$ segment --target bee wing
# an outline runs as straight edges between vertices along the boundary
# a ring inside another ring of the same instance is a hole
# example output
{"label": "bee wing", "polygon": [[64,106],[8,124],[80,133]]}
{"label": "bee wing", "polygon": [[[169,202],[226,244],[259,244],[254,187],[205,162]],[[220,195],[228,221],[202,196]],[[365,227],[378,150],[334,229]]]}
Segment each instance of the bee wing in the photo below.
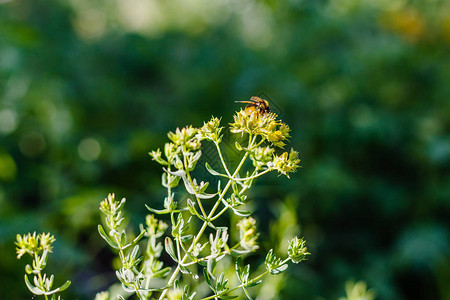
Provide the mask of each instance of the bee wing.
{"label": "bee wing", "polygon": [[247,101],[234,101],[237,103],[241,103],[252,104],[255,102],[251,101],[245,100]]}

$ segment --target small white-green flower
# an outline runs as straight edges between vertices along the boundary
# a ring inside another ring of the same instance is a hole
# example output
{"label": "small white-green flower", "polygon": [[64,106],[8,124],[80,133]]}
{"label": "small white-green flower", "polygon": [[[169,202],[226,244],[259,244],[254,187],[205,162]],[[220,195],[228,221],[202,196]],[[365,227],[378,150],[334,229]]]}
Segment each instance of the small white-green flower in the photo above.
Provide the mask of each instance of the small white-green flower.
{"label": "small white-green flower", "polygon": [[311,254],[307,252],[307,247],[305,246],[305,242],[303,238],[299,239],[298,237],[295,237],[289,241],[288,254],[288,255],[292,262],[296,263],[296,264],[304,260],[306,260],[306,256]]}
{"label": "small white-green flower", "polygon": [[240,244],[244,249],[249,250],[254,250],[258,249],[257,240],[257,239],[259,235],[256,231],[256,220],[251,217],[241,219],[238,223],[237,226],[240,230]]}

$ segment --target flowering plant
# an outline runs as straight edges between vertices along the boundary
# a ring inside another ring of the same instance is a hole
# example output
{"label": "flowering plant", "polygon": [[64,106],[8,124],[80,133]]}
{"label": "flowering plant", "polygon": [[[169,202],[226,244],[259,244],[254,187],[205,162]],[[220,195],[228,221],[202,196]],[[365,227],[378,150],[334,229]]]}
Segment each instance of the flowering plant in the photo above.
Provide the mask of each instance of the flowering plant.
{"label": "flowering plant", "polygon": [[[262,283],[262,278],[268,274],[277,275],[286,270],[289,262],[299,263],[309,255],[304,240],[296,237],[289,241],[288,251],[285,258],[277,257],[272,248],[267,254],[264,262],[265,270],[257,275],[252,275],[249,264],[244,265],[244,258],[259,249],[256,221],[251,215],[247,194],[257,178],[273,170],[287,176],[299,167],[298,152],[292,150],[277,154],[286,144],[290,129],[274,113],[255,110],[251,112],[243,109],[236,113],[229,131],[240,139],[233,145],[240,156],[239,163],[234,167],[225,161],[222,151],[223,134],[220,119],[213,117],[201,127],[187,126],[168,133],[168,140],[163,150],[157,149],[149,153],[153,160],[162,166],[162,184],[167,193],[160,209],[147,206],[150,213],[145,220],[145,225],[141,225],[139,234],[131,238],[124,226],[123,208],[126,200],[117,200],[112,193],[100,203],[100,210],[104,217],[104,225],[98,225],[99,234],[118,254],[121,264],[116,273],[125,293],[116,296],[122,299],[134,294],[140,299],[179,300],[204,299],[232,299],[238,297],[237,290],[242,290],[247,299],[252,299],[250,288]],[[208,143],[214,147],[217,153],[220,170],[213,169],[210,163],[205,162],[205,169],[211,182],[200,180],[194,172],[202,156],[202,147]],[[235,274],[232,278],[218,267],[224,261],[233,262]],[[229,226],[224,226],[221,217],[227,212],[239,220]],[[18,239],[18,255],[29,253],[29,243],[23,243]],[[45,254],[50,251],[49,237],[42,235],[40,241]],[[109,299],[108,291],[97,294],[96,299],[101,300]],[[174,263],[163,263],[163,250]],[[174,192],[183,191],[189,196],[184,199]],[[29,286],[32,293],[39,291]],[[217,187],[212,189],[212,179]],[[163,222],[164,214],[168,223]]]}
{"label": "flowering plant", "polygon": [[[16,247],[17,258],[20,259],[23,255],[27,254],[34,258],[31,265],[27,264],[25,268],[26,273],[24,277],[26,285],[31,292],[36,295],[42,295],[47,300],[48,300],[50,295],[52,300],[59,299],[61,297],[56,298],[56,293],[63,291],[69,287],[71,282],[67,280],[64,284],[57,288],[53,288],[54,279],[54,275],[48,276],[42,273],[47,264],[48,256],[52,251],[52,244],[55,240],[54,236],[49,233],[45,234],[44,233],[36,235],[36,231],[32,234],[29,233],[22,236],[18,234],[16,238]],[[27,276],[33,274],[33,283],[30,282]]]}

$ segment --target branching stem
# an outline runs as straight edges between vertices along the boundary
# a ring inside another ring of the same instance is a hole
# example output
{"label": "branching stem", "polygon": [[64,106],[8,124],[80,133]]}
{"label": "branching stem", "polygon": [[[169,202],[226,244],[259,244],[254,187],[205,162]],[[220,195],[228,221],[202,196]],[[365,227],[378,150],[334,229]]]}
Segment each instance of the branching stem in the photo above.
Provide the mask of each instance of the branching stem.
{"label": "branching stem", "polygon": [[[232,183],[242,167],[250,152],[246,152],[230,179],[217,200],[214,206],[211,210],[208,216],[207,220],[210,220],[214,214],[223,198],[230,187],[231,187]],[[168,288],[172,285],[180,271],[180,265],[183,265],[186,261],[189,255],[185,254],[183,258],[177,267],[174,271],[167,284]],[[200,229],[198,233],[194,238],[192,243],[187,252],[191,252],[197,243],[200,239],[207,227],[208,223],[205,221]],[[159,300],[163,300],[168,290],[167,287],[160,295]],[[249,146],[252,144],[249,142]]]}

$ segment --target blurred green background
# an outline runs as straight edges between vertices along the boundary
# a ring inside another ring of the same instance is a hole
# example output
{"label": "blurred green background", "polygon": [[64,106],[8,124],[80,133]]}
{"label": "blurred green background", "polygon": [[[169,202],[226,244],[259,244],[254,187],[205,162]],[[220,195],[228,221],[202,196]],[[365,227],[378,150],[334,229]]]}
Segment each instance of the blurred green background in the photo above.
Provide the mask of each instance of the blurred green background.
{"label": "blurred green background", "polygon": [[449,223],[450,217],[450,2],[441,0],[408,1],[404,0],[268,0],[264,1],[144,0],[0,0],[0,299],[31,299],[23,281],[24,261],[16,261],[13,242],[17,233],[51,231],[56,237],[55,252],[50,258],[48,271],[56,273],[57,284],[71,278],[74,285],[63,295],[65,299],[92,299],[96,292],[114,281],[111,265],[112,254],[98,235],[96,225],[99,221],[98,204],[110,191],[128,199],[127,208],[135,226],[145,221],[144,203],[160,208],[164,192],[160,186],[161,169],[148,157],[147,152],[162,146],[166,139],[166,132],[187,124],[199,126],[213,115],[228,123],[240,105],[233,102],[258,95],[268,98],[273,108],[292,129],[291,146],[300,151],[303,167],[288,180],[273,174],[260,181],[250,195],[256,203],[256,218],[271,220],[260,224],[263,239],[268,239],[280,226],[276,220],[290,212],[307,241],[312,255],[306,263],[290,267],[277,297],[281,299],[336,299],[344,294],[344,284],[347,279],[365,280],[377,293],[377,299],[450,299]]}

